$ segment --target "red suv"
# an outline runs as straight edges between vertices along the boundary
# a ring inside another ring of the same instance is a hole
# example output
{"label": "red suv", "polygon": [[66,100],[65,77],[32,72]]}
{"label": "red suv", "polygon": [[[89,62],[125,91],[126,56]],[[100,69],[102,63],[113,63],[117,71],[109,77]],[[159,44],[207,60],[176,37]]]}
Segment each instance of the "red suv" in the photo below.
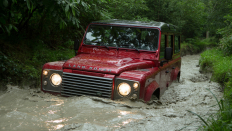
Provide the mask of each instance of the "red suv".
{"label": "red suv", "polygon": [[113,100],[122,98],[141,99],[149,101],[154,94],[158,99],[173,81],[180,78],[181,59],[180,52],[180,33],[177,27],[173,25],[161,22],[145,22],[125,20],[117,20],[108,20],[92,22],[87,28],[83,38],[81,42],[75,42],[74,47],[77,51],[75,57],[72,58],[66,61],[59,61],[46,63],[43,67],[41,81],[41,91],[48,92],[54,94],[59,94],[63,96],[74,96],[87,95],[108,98]]}

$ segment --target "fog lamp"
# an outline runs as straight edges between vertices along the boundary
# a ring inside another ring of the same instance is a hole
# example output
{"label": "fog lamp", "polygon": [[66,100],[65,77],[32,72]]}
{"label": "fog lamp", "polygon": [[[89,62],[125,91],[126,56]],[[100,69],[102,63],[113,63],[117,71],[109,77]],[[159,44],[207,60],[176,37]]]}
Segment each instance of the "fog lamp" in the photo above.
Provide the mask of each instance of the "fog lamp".
{"label": "fog lamp", "polygon": [[137,89],[139,85],[138,83],[134,83],[133,85],[134,89]]}
{"label": "fog lamp", "polygon": [[44,81],[43,84],[46,85],[47,85],[47,81]]}
{"label": "fog lamp", "polygon": [[125,83],[121,83],[120,85],[119,83],[118,90],[119,94],[123,96],[126,96],[130,94],[131,92],[131,88],[129,84]]}
{"label": "fog lamp", "polygon": [[48,71],[47,70],[43,70],[43,75],[46,75],[44,76],[48,75]]}
{"label": "fog lamp", "polygon": [[61,76],[58,74],[57,73],[53,73],[50,78],[51,82],[54,86],[57,86],[61,84],[62,80]]}

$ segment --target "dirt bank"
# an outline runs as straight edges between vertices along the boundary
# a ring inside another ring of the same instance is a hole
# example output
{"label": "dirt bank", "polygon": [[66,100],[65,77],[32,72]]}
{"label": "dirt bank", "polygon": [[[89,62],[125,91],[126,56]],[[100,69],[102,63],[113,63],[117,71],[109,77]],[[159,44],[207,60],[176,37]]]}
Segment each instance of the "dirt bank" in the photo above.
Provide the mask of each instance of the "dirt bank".
{"label": "dirt bank", "polygon": [[196,130],[200,124],[200,120],[195,116],[187,112],[186,110],[190,110],[206,117],[212,113],[218,110],[218,107],[212,105],[216,105],[216,101],[210,92],[205,89],[208,88],[220,99],[223,95],[220,91],[220,85],[210,81],[208,76],[199,73],[199,67],[197,67],[200,55],[182,56],[182,63],[180,83],[173,83],[161,98],[161,101],[155,101],[149,105],[143,103],[138,101],[134,102],[125,100],[126,101],[111,101],[111,100],[85,96],[68,98],[53,96],[34,89],[20,89],[16,86],[8,86],[7,92],[0,92],[0,130],[4,130],[8,131],[15,130],[19,131],[32,130],[84,130],[82,131],[91,130],[99,131],[110,130],[127,130],[125,131],[144,130],[175,131],[184,128],[183,130]]}

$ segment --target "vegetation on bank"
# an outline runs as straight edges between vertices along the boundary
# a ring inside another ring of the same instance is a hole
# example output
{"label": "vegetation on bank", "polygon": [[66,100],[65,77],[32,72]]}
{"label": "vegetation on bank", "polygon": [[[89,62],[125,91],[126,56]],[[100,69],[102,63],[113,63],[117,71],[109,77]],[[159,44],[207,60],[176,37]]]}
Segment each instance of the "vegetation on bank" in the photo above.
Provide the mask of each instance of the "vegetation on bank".
{"label": "vegetation on bank", "polygon": [[205,72],[212,72],[213,74],[211,80],[212,80],[221,84],[223,88],[224,94],[224,99],[217,104],[221,107],[218,113],[214,115],[209,117],[207,121],[208,125],[202,127],[206,130],[216,130],[227,131],[232,130],[232,125],[231,127],[232,121],[232,55],[225,55],[225,52],[222,50],[217,49],[219,48],[212,48],[214,49],[207,50],[201,54],[200,62],[199,60],[201,70]]}
{"label": "vegetation on bank", "polygon": [[218,105],[220,108],[219,112],[215,115],[208,118],[207,124],[206,125],[202,127],[206,130],[210,130],[231,131],[232,129],[232,17],[229,15],[225,16],[228,18],[226,22],[228,22],[228,26],[224,28],[218,30],[218,33],[222,35],[222,37],[217,47],[209,50],[207,50],[201,54],[201,57],[199,61],[201,70],[207,72],[212,72],[213,74],[211,80],[215,81],[221,84],[223,88],[224,94],[224,99],[219,102]]}
{"label": "vegetation on bank", "polygon": [[199,38],[192,39],[190,38],[185,41],[181,43],[181,55],[183,56],[187,54],[196,54],[201,52],[207,49],[207,48],[211,48],[216,46],[217,45],[216,43],[216,39],[215,37],[211,37],[209,38],[200,40]]}
{"label": "vegetation on bank", "polygon": [[72,49],[73,45],[73,42],[68,42],[60,48],[56,47],[57,48],[50,48],[46,45],[41,43],[34,43],[33,45],[21,44],[19,47],[18,45],[2,44],[2,47],[8,52],[4,52],[4,53],[0,51],[0,59],[1,63],[0,66],[1,72],[0,74],[1,82],[5,83],[16,84],[21,84],[21,86],[23,86],[22,84],[27,84],[25,83],[31,84],[35,87],[39,87],[38,86],[40,82],[40,76],[43,64],[53,61],[65,60],[69,59],[74,56],[74,50]]}

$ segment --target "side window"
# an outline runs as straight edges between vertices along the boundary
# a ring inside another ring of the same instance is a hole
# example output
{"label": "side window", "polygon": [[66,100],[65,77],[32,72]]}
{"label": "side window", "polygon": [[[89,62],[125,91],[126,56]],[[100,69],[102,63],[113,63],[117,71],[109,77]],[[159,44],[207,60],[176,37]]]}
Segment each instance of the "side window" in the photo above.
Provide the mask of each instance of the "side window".
{"label": "side window", "polygon": [[160,59],[164,58],[165,50],[166,45],[165,44],[166,38],[164,34],[162,34],[161,37],[161,41],[160,45],[161,43],[160,50]]}
{"label": "side window", "polygon": [[174,49],[175,47],[174,52],[176,53],[180,52],[180,36],[175,36],[175,44],[174,42],[175,46]]}
{"label": "side window", "polygon": [[169,35],[168,38],[168,47],[172,47],[173,49],[173,35]]}

